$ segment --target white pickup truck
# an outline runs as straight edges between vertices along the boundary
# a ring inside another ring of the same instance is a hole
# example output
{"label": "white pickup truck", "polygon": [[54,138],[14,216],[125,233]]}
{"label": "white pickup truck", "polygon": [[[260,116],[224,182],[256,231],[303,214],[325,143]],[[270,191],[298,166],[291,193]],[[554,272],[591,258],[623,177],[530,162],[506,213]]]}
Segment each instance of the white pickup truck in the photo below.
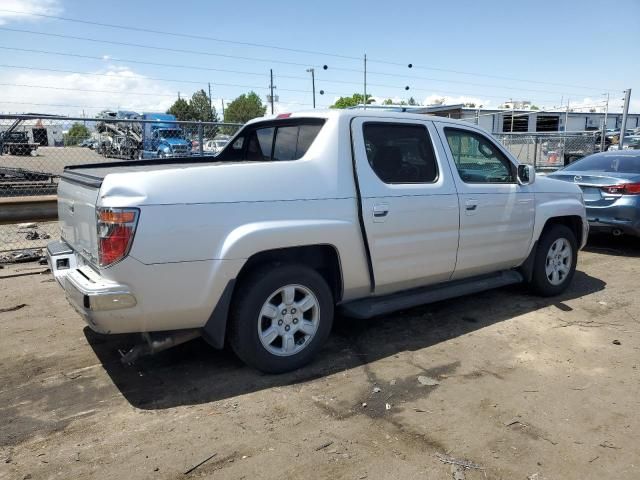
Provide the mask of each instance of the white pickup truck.
{"label": "white pickup truck", "polygon": [[347,316],[367,318],[405,308],[523,281],[541,295],[556,295],[565,290],[573,278],[579,249],[586,243],[588,228],[581,190],[573,184],[536,176],[532,167],[520,164],[486,132],[471,124],[439,117],[363,110],[304,112],[257,119],[245,125],[218,156],[73,166],[65,169],[58,187],[59,217],[62,240],[48,245],[50,268],[71,302],[93,330],[103,333],[142,332],[148,343],[129,353],[128,359],[202,335],[213,346],[220,349],[226,340],[243,361],[266,372],[283,372],[303,366],[319,351],[330,332],[336,307]]}

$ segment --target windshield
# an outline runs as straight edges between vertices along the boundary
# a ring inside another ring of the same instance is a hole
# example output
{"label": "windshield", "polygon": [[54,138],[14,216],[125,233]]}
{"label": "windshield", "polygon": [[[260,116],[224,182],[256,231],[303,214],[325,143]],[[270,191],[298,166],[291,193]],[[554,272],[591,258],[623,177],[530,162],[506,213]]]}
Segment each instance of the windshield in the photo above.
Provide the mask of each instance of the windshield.
{"label": "windshield", "polygon": [[159,136],[165,138],[181,138],[182,134],[181,130],[177,129],[163,129],[159,130]]}
{"label": "windshield", "polygon": [[640,153],[637,155],[617,155],[597,154],[589,156],[570,165],[563,170],[565,172],[582,172],[587,171],[610,172],[640,174]]}

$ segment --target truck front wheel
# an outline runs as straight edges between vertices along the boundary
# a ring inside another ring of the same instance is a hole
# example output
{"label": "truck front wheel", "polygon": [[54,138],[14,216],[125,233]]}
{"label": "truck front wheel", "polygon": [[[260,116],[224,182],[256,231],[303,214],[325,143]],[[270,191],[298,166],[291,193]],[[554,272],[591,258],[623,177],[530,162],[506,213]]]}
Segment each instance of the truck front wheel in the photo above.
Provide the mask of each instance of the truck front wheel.
{"label": "truck front wheel", "polygon": [[565,225],[557,224],[545,229],[538,243],[531,283],[533,290],[541,296],[553,296],[564,292],[571,282],[574,275],[577,261],[577,242],[573,231]]}
{"label": "truck front wheel", "polygon": [[229,341],[236,354],[247,364],[259,370],[269,373],[281,373],[297,369],[308,363],[319,351],[329,334],[332,326],[334,311],[334,301],[331,291],[323,277],[316,271],[303,265],[281,265],[260,268],[251,273],[249,277],[240,282],[235,289],[230,320]]}

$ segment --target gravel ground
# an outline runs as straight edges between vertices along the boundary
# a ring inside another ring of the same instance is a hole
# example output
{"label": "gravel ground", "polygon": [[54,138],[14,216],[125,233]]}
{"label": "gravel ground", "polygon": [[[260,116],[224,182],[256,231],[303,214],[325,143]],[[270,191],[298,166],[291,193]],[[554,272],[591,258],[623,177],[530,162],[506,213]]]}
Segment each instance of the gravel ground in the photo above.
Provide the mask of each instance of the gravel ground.
{"label": "gravel ground", "polygon": [[[571,289],[560,298],[537,299],[518,286],[412,309],[367,322],[338,318],[332,335],[320,358],[304,370],[280,376],[266,376],[243,366],[229,351],[215,351],[198,340],[127,366],[120,365],[118,350],[132,346],[136,336],[100,336],[89,331],[68,304],[51,276],[33,263],[0,269],[0,479],[84,478],[173,479],[203,478],[434,479],[640,479],[640,297],[639,293],[640,245],[630,239],[596,238],[580,256],[579,269]],[[463,460],[481,468],[462,468],[443,462]]]}

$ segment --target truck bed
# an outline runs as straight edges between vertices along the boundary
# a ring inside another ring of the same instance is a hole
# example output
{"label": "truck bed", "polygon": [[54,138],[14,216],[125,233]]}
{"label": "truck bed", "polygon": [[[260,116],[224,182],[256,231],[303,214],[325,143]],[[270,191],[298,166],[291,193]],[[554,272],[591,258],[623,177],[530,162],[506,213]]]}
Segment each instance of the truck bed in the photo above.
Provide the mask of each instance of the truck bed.
{"label": "truck bed", "polygon": [[164,170],[179,168],[187,168],[193,166],[202,166],[202,164],[214,164],[223,162],[215,162],[215,156],[210,155],[195,158],[193,157],[178,157],[163,159],[137,160],[83,164],[69,166],[65,167],[64,171],[61,178],[74,182],[89,185],[95,187],[99,187],[108,173],[121,173]]}

